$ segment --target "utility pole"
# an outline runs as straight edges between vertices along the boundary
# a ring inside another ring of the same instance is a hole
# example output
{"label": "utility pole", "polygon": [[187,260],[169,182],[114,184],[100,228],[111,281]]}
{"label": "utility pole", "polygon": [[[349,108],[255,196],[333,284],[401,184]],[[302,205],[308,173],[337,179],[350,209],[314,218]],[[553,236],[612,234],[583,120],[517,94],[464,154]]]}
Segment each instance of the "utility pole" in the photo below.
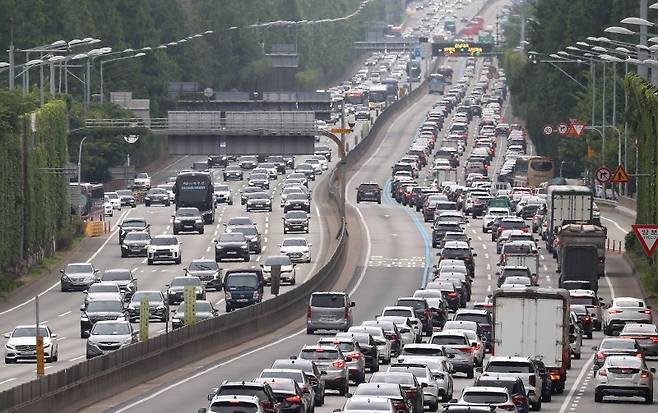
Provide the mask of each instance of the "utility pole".
{"label": "utility pole", "polygon": [[[625,114],[624,119],[624,163],[625,167],[628,167],[628,158],[627,154],[628,150],[628,124],[627,120],[628,102],[628,93],[625,87],[624,90],[624,110]],[[628,196],[628,183],[624,183],[624,196]],[[625,76],[628,72],[628,62],[625,62]]]}
{"label": "utility pole", "polygon": [[14,47],[13,40],[9,47],[8,54],[9,52],[9,89],[13,91],[15,88],[15,64]]}
{"label": "utility pole", "polygon": [[605,166],[606,162],[605,155],[606,137],[605,133],[606,125],[606,66],[605,62],[602,62],[603,70],[603,79],[602,102],[602,128],[601,132],[602,136],[602,147],[601,151],[602,165]]}

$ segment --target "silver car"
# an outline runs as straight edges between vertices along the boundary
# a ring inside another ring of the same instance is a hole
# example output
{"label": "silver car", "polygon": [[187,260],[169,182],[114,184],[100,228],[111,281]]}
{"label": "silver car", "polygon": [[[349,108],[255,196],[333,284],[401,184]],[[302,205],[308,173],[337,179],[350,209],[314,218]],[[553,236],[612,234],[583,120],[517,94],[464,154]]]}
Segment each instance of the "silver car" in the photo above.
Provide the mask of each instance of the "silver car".
{"label": "silver car", "polygon": [[315,292],[311,295],[307,311],[307,334],[313,334],[317,329],[326,330],[333,330],[346,331],[353,325],[352,308],[356,304],[350,300],[349,295],[343,292]]}
{"label": "silver car", "polygon": [[401,316],[379,316],[376,321],[386,321],[393,322],[396,326],[401,337],[401,345],[410,344],[416,342],[416,335],[415,331],[412,327],[408,318]]}
{"label": "silver car", "polygon": [[443,396],[439,390],[439,386],[434,376],[428,367],[422,364],[410,363],[398,363],[390,365],[387,372],[407,372],[412,373],[423,387],[423,406],[428,406],[430,411],[436,411],[439,405],[439,401]]}
{"label": "silver car", "polygon": [[644,300],[631,297],[618,297],[613,300],[611,304],[604,313],[603,318],[603,330],[605,335],[612,335],[615,330],[621,330],[626,323],[652,323],[652,316],[650,307],[647,306]]}
{"label": "silver car", "polygon": [[631,356],[608,356],[603,366],[596,372],[595,402],[602,402],[605,396],[637,396],[645,398],[645,403],[649,404],[653,403],[653,373],[655,373],[655,368],[648,368],[643,358]]}
{"label": "silver car", "polygon": [[453,367],[448,358],[444,356],[415,356],[402,364],[406,365],[411,364],[425,366],[429,369],[436,384],[438,391],[438,396],[440,401],[450,401],[453,397],[453,388],[454,390],[452,374],[454,372]]}
{"label": "silver car", "polygon": [[126,321],[111,320],[99,321],[95,323],[91,330],[86,343],[86,358],[88,359],[108,353],[137,342],[138,340],[138,332],[134,330],[130,322]]}
{"label": "silver car", "polygon": [[302,348],[297,358],[314,361],[320,370],[327,372],[323,377],[325,384],[325,388],[337,390],[341,396],[345,396],[349,391],[349,376],[347,363],[351,361],[351,357],[345,357],[340,350],[336,346],[307,345]]}
{"label": "silver car", "polygon": [[391,342],[387,339],[385,331],[382,327],[372,326],[362,326],[354,326],[349,328],[348,332],[364,332],[370,334],[376,342],[379,358],[382,364],[390,364],[391,358]]}
{"label": "silver car", "polygon": [[390,399],[385,397],[367,396],[356,396],[348,398],[342,410],[342,413],[362,413],[365,411],[375,413],[395,413],[395,410]]}
{"label": "silver car", "polygon": [[451,357],[450,361],[455,371],[465,373],[468,379],[472,379],[474,375],[475,359],[470,340],[465,333],[458,331],[447,331],[434,333],[430,339],[429,343],[443,346],[444,351]]}
{"label": "silver car", "polygon": [[620,333],[620,338],[634,339],[643,352],[645,356],[649,356],[653,357],[658,356],[658,327],[653,324],[626,324]]}
{"label": "silver car", "polygon": [[85,297],[84,301],[85,307],[92,299],[118,299],[124,302],[124,296],[121,292],[118,285],[113,282],[99,282],[91,285],[88,289],[84,291]]}
{"label": "silver car", "polygon": [[343,354],[351,358],[351,361],[347,362],[349,378],[354,381],[357,385],[364,382],[366,373],[365,357],[360,348],[359,344],[352,339],[343,337],[326,337],[319,340],[317,345],[326,346],[335,346],[340,349]]}

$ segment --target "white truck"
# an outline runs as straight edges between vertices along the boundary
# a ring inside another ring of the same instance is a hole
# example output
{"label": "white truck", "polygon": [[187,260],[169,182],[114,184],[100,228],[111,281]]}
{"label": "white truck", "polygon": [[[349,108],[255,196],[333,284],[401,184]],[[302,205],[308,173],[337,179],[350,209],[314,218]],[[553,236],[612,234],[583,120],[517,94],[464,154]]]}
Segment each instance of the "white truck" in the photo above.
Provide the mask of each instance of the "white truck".
{"label": "white truck", "polygon": [[564,389],[567,371],[570,366],[569,333],[569,291],[562,289],[531,287],[513,289],[498,289],[493,292],[493,310],[492,355],[513,357],[520,356],[541,360],[545,366],[552,384],[552,391],[560,394]]}
{"label": "white truck", "polygon": [[547,248],[550,252],[554,252],[554,242],[558,229],[564,225],[573,223],[578,224],[590,224],[593,222],[594,198],[593,192],[589,187],[574,185],[553,185],[548,187],[547,192],[547,201],[548,227],[545,234]]}

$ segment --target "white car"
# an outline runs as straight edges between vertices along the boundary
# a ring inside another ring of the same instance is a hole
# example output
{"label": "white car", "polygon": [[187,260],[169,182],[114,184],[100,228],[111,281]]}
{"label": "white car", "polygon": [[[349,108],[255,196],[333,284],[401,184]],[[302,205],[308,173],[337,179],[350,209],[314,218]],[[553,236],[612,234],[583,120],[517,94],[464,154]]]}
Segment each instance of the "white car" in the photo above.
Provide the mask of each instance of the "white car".
{"label": "white car", "polygon": [[281,244],[279,244],[280,248],[280,253],[288,256],[292,262],[303,262],[310,263],[312,259],[311,256],[311,252],[310,248],[313,244],[308,243],[305,238],[301,237],[292,237],[288,238],[285,238]]}
{"label": "white car", "polygon": [[177,264],[181,264],[182,257],[181,244],[175,236],[171,235],[158,235],[150,239],[150,243],[147,249],[147,264],[152,265],[157,261],[172,261]]}
{"label": "white car", "polygon": [[508,208],[500,207],[490,207],[483,217],[482,225],[482,229],[484,233],[491,231],[491,226],[494,220],[499,217],[505,217],[510,215],[510,212]]}
{"label": "white car", "polygon": [[115,209],[121,211],[122,207],[121,206],[121,200],[117,192],[105,192],[105,196],[109,201],[113,209]]}
{"label": "white car", "polygon": [[104,199],[103,207],[105,216],[113,216],[113,207],[110,201],[109,196],[108,198],[105,194]]}
{"label": "white car", "polygon": [[170,202],[173,202],[175,198],[175,194],[173,192],[173,188],[174,184],[172,183],[165,183],[167,184],[163,184],[157,185],[157,188],[160,188],[166,190],[169,196]]}
{"label": "white car", "polygon": [[382,310],[381,316],[399,316],[408,318],[410,325],[414,331],[415,335],[417,338],[422,336],[422,325],[421,320],[417,318],[415,314],[415,310],[411,307],[407,306],[387,306]]}
{"label": "white car", "polygon": [[137,188],[150,189],[151,187],[151,179],[148,173],[138,173],[135,178],[133,184],[133,186]]}
{"label": "white car", "polygon": [[[4,337],[8,339],[5,345],[5,363],[9,364],[23,359],[36,360],[36,340],[37,332],[36,325],[19,325],[10,333],[5,333]],[[55,339],[58,336],[52,332],[48,326],[39,326],[39,334],[43,337],[44,357],[46,362],[55,362],[58,358],[58,345]]]}

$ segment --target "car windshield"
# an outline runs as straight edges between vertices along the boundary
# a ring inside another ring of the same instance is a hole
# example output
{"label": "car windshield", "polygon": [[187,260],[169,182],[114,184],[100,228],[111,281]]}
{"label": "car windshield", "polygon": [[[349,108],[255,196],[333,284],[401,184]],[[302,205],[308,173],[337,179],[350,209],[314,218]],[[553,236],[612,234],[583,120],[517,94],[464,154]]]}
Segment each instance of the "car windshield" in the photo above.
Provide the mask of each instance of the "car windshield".
{"label": "car windshield", "polygon": [[148,178],[148,174],[144,173],[140,173],[136,175],[136,179],[144,179]]}
{"label": "car windshield", "polygon": [[267,399],[267,395],[262,388],[254,387],[250,386],[232,385],[222,385],[219,389],[216,395],[221,396],[225,395],[234,396],[234,395],[241,396],[257,396],[261,400]]}
{"label": "car windshield", "polygon": [[258,193],[254,193],[248,194],[248,199],[252,200],[263,199],[269,199],[269,197],[266,193],[260,192],[256,192]]}
{"label": "car windshield", "polygon": [[630,308],[639,307],[644,307],[644,303],[642,301],[634,300],[629,300],[619,299],[614,302],[615,306],[618,307],[626,307]]}
{"label": "car windshield", "polygon": [[425,378],[427,375],[427,371],[425,367],[407,366],[392,366],[386,371],[393,372],[405,372],[413,374],[416,378]]}
{"label": "car windshield", "polygon": [[442,356],[443,352],[439,349],[435,348],[417,347],[411,347],[405,346],[403,349],[402,354],[407,355],[427,355]]}
{"label": "car windshield", "polygon": [[161,188],[155,188],[148,191],[148,195],[166,195],[166,190],[165,190]]}
{"label": "car windshield", "polygon": [[241,231],[236,233],[225,233],[220,236],[219,241],[220,242],[244,242],[245,238],[243,233],[242,235]]}
{"label": "car windshield", "polygon": [[423,309],[425,308],[425,302],[421,300],[412,300],[398,299],[397,305],[404,306],[412,307],[416,310]]}
{"label": "car windshield", "polygon": [[78,273],[89,273],[93,272],[93,268],[91,264],[69,264],[66,268],[65,272],[73,274]]}
{"label": "car windshield", "polygon": [[88,290],[89,293],[116,292],[120,292],[116,284],[105,284],[95,283],[90,286]]}
{"label": "car windshield", "polygon": [[414,314],[410,314],[410,311],[405,309],[388,309],[384,311],[382,315],[387,316],[395,316],[408,317],[412,317],[413,315]]}
{"label": "car windshield", "polygon": [[304,380],[303,372],[299,371],[265,370],[260,375],[261,378],[285,378],[294,380],[298,382],[303,382]]}
{"label": "car windshield", "polygon": [[177,242],[176,238],[172,237],[157,237],[151,239],[151,245],[161,246],[170,245],[175,245],[178,243]]}
{"label": "car windshield", "polygon": [[636,344],[635,340],[623,339],[606,339],[601,343],[600,350],[613,349],[624,349],[633,350],[636,348]]}
{"label": "car windshield", "polygon": [[517,276],[513,276],[511,277],[506,277],[503,283],[504,284],[512,284],[525,285],[529,285],[531,284],[531,280],[527,277]]}
{"label": "car windshield", "polygon": [[348,353],[354,351],[355,347],[355,346],[354,342],[346,341],[335,341],[329,338],[330,339],[323,339],[319,340],[318,344],[328,346],[335,346],[339,348],[343,353]]}
{"label": "car windshield", "polygon": [[282,244],[282,246],[287,247],[302,247],[307,245],[306,240],[304,239],[285,239]]}
{"label": "car windshield", "polygon": [[226,282],[226,286],[229,287],[241,288],[242,287],[253,288],[257,288],[259,284],[258,278],[255,274],[251,273],[231,273],[227,278]]}
{"label": "car windshield", "polygon": [[435,336],[431,338],[431,344],[446,345],[469,345],[468,341],[466,337],[459,335],[442,335],[440,336]]}
{"label": "car windshield", "polygon": [[300,354],[300,359],[311,360],[336,360],[339,358],[339,354],[337,350],[334,350],[323,348],[319,349],[303,349]]}
{"label": "car windshield", "polygon": [[218,269],[219,268],[216,262],[214,261],[192,261],[189,266],[187,270],[194,271],[213,271]]}
{"label": "car windshield", "polygon": [[240,227],[232,228],[232,233],[241,233],[245,235],[247,237],[255,236],[259,233],[258,232],[255,226],[242,226]]}
{"label": "car windshield", "polygon": [[307,200],[307,196],[305,194],[301,193],[292,193],[288,195],[287,200]]}
{"label": "car windshield", "polygon": [[251,218],[247,217],[234,217],[228,220],[227,226],[250,225],[253,225]]}
{"label": "car windshield", "polygon": [[444,248],[441,254],[444,259],[447,258],[449,259],[454,258],[461,258],[465,257],[470,256],[471,252],[470,249],[454,248]]}
{"label": "car windshield", "polygon": [[288,219],[307,219],[308,217],[307,213],[303,211],[290,211],[285,214],[285,218]]}
{"label": "car windshield", "polygon": [[374,373],[371,377],[369,383],[382,383],[405,384],[414,384],[413,376],[411,375],[400,373],[391,373],[389,369],[386,373]]}
{"label": "car windshield", "polygon": [[228,402],[216,402],[211,404],[209,411],[215,413],[257,413],[260,411],[258,405],[250,402],[233,401]]}
{"label": "car windshield", "polygon": [[492,373],[534,373],[531,363],[518,362],[508,361],[492,361],[487,366],[486,371]]}
{"label": "car windshield", "polygon": [[172,281],[170,285],[173,287],[180,286],[197,286],[201,285],[201,282],[199,278],[195,277],[177,277],[172,280]]}
{"label": "car windshield", "polygon": [[124,309],[123,303],[121,301],[113,300],[91,300],[87,306],[86,312],[122,312]]}
{"label": "car windshield", "polygon": [[622,334],[639,334],[652,335],[656,335],[657,331],[657,327],[654,325],[626,324],[623,329]]}
{"label": "car windshield", "polygon": [[590,306],[599,304],[596,302],[596,298],[592,296],[571,296],[570,300],[571,304],[586,305]]}
{"label": "car windshield", "polygon": [[93,327],[91,331],[91,335],[127,335],[131,334],[130,325],[124,322],[118,322],[116,323],[96,323]]}
{"label": "car windshield", "polygon": [[255,173],[250,175],[250,179],[255,180],[267,180],[269,179],[267,175],[265,174],[257,173]]}
{"label": "car windshield", "polygon": [[283,266],[287,266],[291,265],[291,262],[289,256],[285,256],[281,255],[283,256],[274,256],[268,257],[265,261],[264,265],[266,266],[279,265]]}
{"label": "car windshield", "polygon": [[200,216],[200,211],[196,208],[179,208],[176,212],[177,217],[178,216],[185,217],[193,217]]}
{"label": "car windshield", "polygon": [[[36,327],[19,327],[14,330],[12,334],[12,338],[27,337],[36,337]],[[39,332],[42,337],[47,337],[49,336],[47,328],[43,327],[39,327]]]}
{"label": "car windshield", "polygon": [[479,324],[489,324],[489,319],[487,315],[483,314],[463,313],[462,313],[455,315],[454,320],[463,321],[471,321],[475,322]]}
{"label": "car windshield", "polygon": [[115,192],[120,196],[132,196],[132,191],[128,190],[119,190]]}
{"label": "car windshield", "polygon": [[119,281],[130,280],[130,272],[128,271],[108,271],[102,274],[102,281]]}
{"label": "car windshield", "polygon": [[150,236],[146,233],[138,232],[131,232],[125,235],[127,236],[123,239],[126,241],[140,241],[149,240]]}
{"label": "car windshield", "polygon": [[468,403],[496,404],[501,404],[507,402],[508,398],[506,394],[502,393],[494,392],[466,392],[462,397],[463,400]]}
{"label": "car windshield", "polygon": [[162,297],[160,293],[158,292],[143,292],[137,291],[133,296],[131,301],[139,303],[144,298],[148,300],[149,301],[157,302],[158,301],[162,301]]}
{"label": "car windshield", "polygon": [[623,367],[628,368],[643,369],[643,359],[637,357],[627,356],[619,357],[611,356],[606,359],[606,363],[608,367]]}

